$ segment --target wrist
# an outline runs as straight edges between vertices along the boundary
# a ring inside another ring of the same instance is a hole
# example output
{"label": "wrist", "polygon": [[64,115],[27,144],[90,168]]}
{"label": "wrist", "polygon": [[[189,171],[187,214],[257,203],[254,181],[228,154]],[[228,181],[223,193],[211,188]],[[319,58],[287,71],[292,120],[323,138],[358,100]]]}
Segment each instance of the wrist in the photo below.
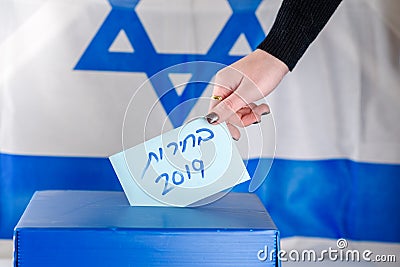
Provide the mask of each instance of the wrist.
{"label": "wrist", "polygon": [[288,73],[289,72],[289,68],[286,64],[286,63],[281,60],[273,55],[265,51],[260,49],[256,49],[253,53],[263,61],[267,64],[268,67],[271,67],[280,73],[282,77]]}

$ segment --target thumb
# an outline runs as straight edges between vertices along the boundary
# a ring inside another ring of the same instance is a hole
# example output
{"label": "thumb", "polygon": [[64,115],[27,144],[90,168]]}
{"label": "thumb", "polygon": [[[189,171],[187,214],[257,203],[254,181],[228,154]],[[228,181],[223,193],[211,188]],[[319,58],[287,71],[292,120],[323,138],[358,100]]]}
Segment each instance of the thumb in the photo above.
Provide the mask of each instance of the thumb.
{"label": "thumb", "polygon": [[236,92],[231,93],[226,99],[224,99],[210,110],[209,113],[205,117],[210,124],[216,124],[221,123],[225,121],[237,112],[238,110],[247,105],[245,101]]}

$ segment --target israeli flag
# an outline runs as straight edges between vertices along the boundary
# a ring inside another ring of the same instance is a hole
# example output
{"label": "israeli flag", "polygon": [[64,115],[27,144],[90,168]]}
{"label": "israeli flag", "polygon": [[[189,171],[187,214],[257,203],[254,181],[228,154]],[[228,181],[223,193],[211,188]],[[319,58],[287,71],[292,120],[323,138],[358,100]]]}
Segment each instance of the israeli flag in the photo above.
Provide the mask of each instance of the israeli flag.
{"label": "israeli flag", "polygon": [[[0,9],[0,155],[0,238],[12,238],[13,229],[35,190],[54,189],[122,190],[108,158],[123,149],[121,139],[125,111],[132,96],[152,75],[182,62],[207,61],[228,65],[254,50],[271,27],[281,2],[277,0],[192,0],[147,0],[23,1],[3,0]],[[345,1],[296,67],[267,99],[270,105],[274,123],[260,123],[271,138],[259,137],[253,125],[248,128],[250,145],[238,145],[251,177],[263,180],[255,171],[257,166],[272,166],[267,177],[256,192],[263,201],[284,237],[301,236],[392,242],[400,242],[400,107],[400,22],[397,1]],[[205,102],[189,100],[210,97],[211,86],[178,87],[196,78],[198,71],[183,68],[164,75],[158,82],[151,83],[140,93],[135,120],[138,134],[146,125],[146,110],[158,103],[152,118],[152,125],[164,125],[166,130],[178,127],[196,114],[206,114]],[[237,186],[236,191],[248,191],[249,183]],[[189,103],[179,112],[172,112],[180,103]],[[264,142],[265,149],[257,150],[257,140]],[[144,141],[132,132],[133,143]],[[213,77],[211,72],[204,76],[211,81]],[[161,134],[154,129],[149,135]]]}

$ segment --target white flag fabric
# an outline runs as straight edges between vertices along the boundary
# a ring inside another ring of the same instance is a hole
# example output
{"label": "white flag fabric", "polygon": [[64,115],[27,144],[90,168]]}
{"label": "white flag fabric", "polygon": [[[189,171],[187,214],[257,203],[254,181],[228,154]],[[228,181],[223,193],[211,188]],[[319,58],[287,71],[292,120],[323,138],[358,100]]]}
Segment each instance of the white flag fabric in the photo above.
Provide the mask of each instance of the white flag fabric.
{"label": "white flag fabric", "polygon": [[[13,229],[34,191],[52,189],[122,190],[108,158],[123,149],[121,137],[125,112],[132,96],[137,92],[134,121],[138,127],[129,131],[132,143],[142,142],[148,112],[156,102],[151,119],[150,136],[159,135],[161,124],[165,131],[178,127],[196,115],[207,114],[205,99],[211,95],[211,86],[201,85],[182,87],[177,86],[199,78],[200,72],[192,68],[175,68],[155,81],[147,82],[148,78],[176,64],[195,61],[208,61],[228,65],[254,50],[270,29],[281,1],[195,0],[191,1],[133,0],[62,0],[44,1],[2,0],[0,11],[0,203],[0,238],[11,238]],[[397,214],[400,209],[400,123],[400,3],[396,0],[349,0],[343,2],[328,24],[294,69],[267,99],[273,114],[260,125],[267,136],[258,136],[253,125],[248,128],[250,144],[237,143],[253,180],[269,170],[274,154],[270,150],[276,146],[275,158],[267,178],[256,192],[267,207],[283,236],[312,236],[395,242],[400,242],[400,222]],[[201,73],[201,78],[211,81],[218,68]],[[233,189],[237,191],[248,191],[247,183]],[[265,172],[254,173],[257,163]],[[261,141],[264,145],[260,152],[257,146]],[[146,88],[137,93],[144,82]]]}

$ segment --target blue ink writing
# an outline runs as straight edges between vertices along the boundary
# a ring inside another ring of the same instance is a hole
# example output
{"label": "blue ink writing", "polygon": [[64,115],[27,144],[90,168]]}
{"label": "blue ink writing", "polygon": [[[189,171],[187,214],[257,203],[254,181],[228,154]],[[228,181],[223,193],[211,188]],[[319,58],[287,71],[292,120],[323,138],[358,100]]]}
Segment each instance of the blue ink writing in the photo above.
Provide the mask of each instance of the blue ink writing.
{"label": "blue ink writing", "polygon": [[[207,128],[199,128],[193,133],[188,134],[184,139],[177,142],[172,141],[167,144],[165,151],[162,147],[158,148],[158,153],[152,151],[148,153],[148,156],[146,164],[142,172],[141,176],[142,180],[146,174],[146,173],[150,166],[162,161],[165,153],[170,154],[175,157],[179,149],[182,154],[183,154],[191,148],[193,148],[197,146],[201,146],[201,144],[210,140],[214,138],[214,134],[213,131]],[[164,187],[161,194],[164,196],[174,189],[174,185],[182,185],[186,181],[192,179],[194,173],[199,173],[202,179],[206,178],[205,177],[204,162],[200,159],[193,159],[190,164],[185,164],[183,173],[178,170],[173,171],[171,175],[165,172],[158,176],[153,182],[158,183],[164,178]]]}
{"label": "blue ink writing", "polygon": [[[165,180],[164,187],[162,193],[162,195],[166,195],[168,193],[173,189],[174,189],[174,186],[170,185],[168,181],[169,181],[169,177],[168,173],[163,173],[155,179],[155,183],[158,183],[163,177]],[[184,183],[185,179],[185,178],[184,174],[177,170],[173,172],[172,177],[172,183],[175,185],[180,185]],[[202,160],[194,159],[192,162],[192,167],[195,171],[199,171],[201,174],[203,179],[204,177],[204,164]],[[188,179],[191,179],[191,174],[189,166],[186,163],[185,167],[187,172],[186,172]],[[198,166],[195,165],[197,162]]]}

